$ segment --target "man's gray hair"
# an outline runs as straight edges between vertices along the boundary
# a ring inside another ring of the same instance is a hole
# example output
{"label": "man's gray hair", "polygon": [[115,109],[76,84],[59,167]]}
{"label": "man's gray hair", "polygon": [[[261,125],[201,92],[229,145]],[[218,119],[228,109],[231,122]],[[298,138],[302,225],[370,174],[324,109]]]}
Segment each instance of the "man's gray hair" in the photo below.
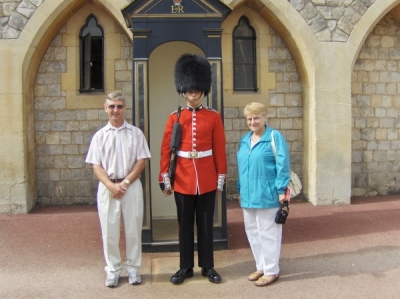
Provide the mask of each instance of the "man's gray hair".
{"label": "man's gray hair", "polygon": [[112,92],[108,94],[105,100],[105,104],[109,103],[107,102],[111,100],[116,100],[123,101],[125,105],[125,99],[123,95],[122,94],[122,93],[115,91],[116,92]]}

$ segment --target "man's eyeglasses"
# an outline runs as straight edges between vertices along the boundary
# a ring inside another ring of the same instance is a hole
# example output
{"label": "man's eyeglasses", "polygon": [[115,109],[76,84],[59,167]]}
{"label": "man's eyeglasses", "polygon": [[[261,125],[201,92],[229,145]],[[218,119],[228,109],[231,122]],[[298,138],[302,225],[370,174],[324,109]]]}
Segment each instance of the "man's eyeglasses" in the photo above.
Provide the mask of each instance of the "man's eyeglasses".
{"label": "man's eyeglasses", "polygon": [[117,107],[118,110],[120,110],[124,108],[124,105],[117,105],[111,104],[113,105],[108,105],[107,107],[112,110],[113,110]]}

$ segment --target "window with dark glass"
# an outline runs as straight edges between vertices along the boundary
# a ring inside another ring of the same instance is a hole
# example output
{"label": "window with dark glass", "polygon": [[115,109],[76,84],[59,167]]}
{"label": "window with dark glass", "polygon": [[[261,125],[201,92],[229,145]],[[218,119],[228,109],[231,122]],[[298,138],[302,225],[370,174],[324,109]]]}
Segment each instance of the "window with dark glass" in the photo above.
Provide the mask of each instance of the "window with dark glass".
{"label": "window with dark glass", "polygon": [[97,19],[94,15],[90,15],[87,19],[85,25],[81,28],[80,35],[80,92],[89,92],[104,91],[104,32],[102,28],[98,23]]}
{"label": "window with dark glass", "polygon": [[242,16],[239,21],[233,32],[233,48],[234,80],[234,91],[257,91],[256,62],[256,35],[254,30],[250,24],[248,18]]}

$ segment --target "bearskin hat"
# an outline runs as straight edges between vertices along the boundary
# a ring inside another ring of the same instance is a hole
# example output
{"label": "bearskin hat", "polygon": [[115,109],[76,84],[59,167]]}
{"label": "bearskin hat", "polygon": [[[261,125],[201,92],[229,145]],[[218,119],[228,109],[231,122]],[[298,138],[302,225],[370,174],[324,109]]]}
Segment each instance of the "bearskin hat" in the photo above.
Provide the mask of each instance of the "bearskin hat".
{"label": "bearskin hat", "polygon": [[207,96],[210,90],[211,86],[211,65],[205,57],[195,54],[194,55],[186,53],[181,56],[177,61],[175,66],[174,75],[176,89],[179,94],[184,93],[191,90],[196,91],[200,91],[204,93],[204,96]]}

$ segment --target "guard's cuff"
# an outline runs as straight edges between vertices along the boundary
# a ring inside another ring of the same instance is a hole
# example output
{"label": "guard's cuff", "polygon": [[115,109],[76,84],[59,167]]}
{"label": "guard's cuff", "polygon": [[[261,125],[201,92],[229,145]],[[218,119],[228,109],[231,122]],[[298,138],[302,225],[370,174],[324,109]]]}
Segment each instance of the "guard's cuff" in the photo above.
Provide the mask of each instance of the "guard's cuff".
{"label": "guard's cuff", "polygon": [[162,190],[169,190],[171,189],[171,185],[170,176],[169,178],[168,173],[162,173],[161,175],[163,179],[163,180],[164,181],[160,182],[160,186]]}
{"label": "guard's cuff", "polygon": [[226,175],[222,174],[219,174],[218,177],[217,186],[217,190],[219,191],[223,191],[224,183],[225,183],[225,179]]}

